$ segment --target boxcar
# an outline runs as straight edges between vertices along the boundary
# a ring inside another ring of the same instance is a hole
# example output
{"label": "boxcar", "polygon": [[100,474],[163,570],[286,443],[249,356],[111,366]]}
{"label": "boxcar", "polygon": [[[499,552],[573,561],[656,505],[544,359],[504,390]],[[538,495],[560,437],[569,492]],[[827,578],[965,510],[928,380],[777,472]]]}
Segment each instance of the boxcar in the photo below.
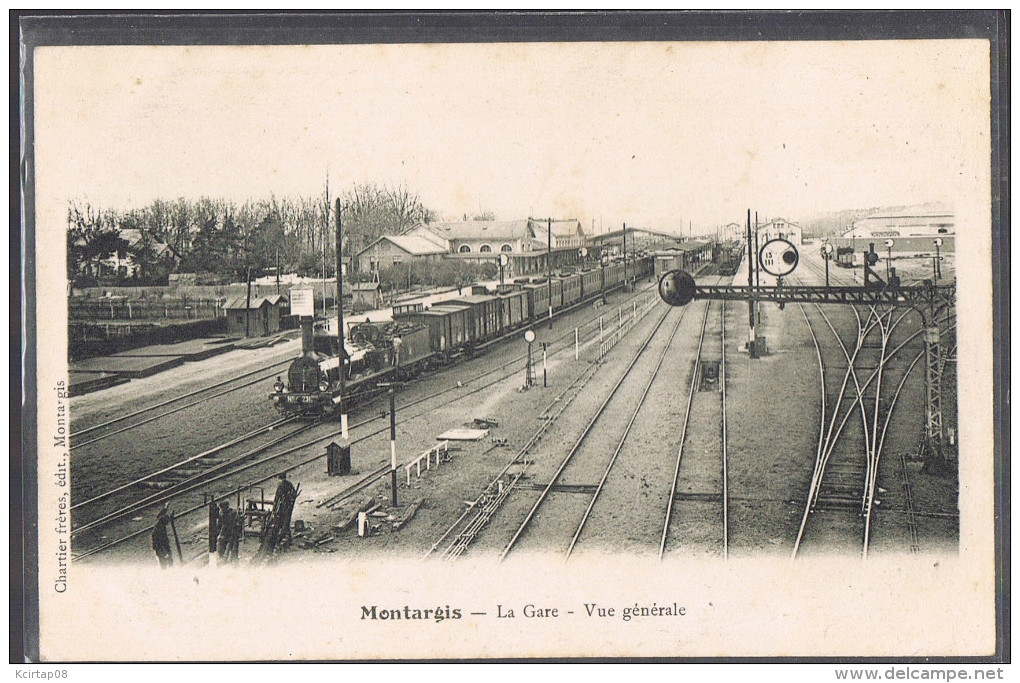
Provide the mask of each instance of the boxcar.
{"label": "boxcar", "polygon": [[501,319],[501,326],[503,330],[514,328],[521,324],[527,317],[527,294],[523,291],[518,290],[509,292],[499,295]]}
{"label": "boxcar", "polygon": [[[554,277],[552,280],[552,305],[554,310],[559,310],[563,305],[563,290],[562,281]],[[546,309],[545,314],[548,315],[548,310]],[[546,283],[547,289],[548,287],[548,283]]]}
{"label": "boxcar", "polygon": [[478,328],[475,318],[475,312],[471,305],[452,301],[444,301],[441,306],[434,306],[451,317],[451,330],[450,345],[456,348],[474,345],[479,339]]}
{"label": "boxcar", "polygon": [[655,273],[656,277],[660,277],[667,272],[674,270],[683,269],[687,266],[685,259],[685,252],[679,251],[664,253],[655,255]]}
{"label": "boxcar", "polygon": [[535,278],[528,287],[532,294],[531,303],[531,311],[533,319],[545,319],[548,315],[550,303],[550,291],[552,309],[557,310],[562,307],[562,286],[559,279],[553,278],[551,288],[548,280]]}
{"label": "boxcar", "polygon": [[562,297],[561,306],[566,307],[576,303],[581,297],[581,274],[576,274],[561,279]]}
{"label": "boxcar", "polygon": [[474,331],[474,340],[478,342],[485,341],[498,335],[502,329],[500,317],[500,301],[498,297],[489,295],[471,295],[452,300],[444,303],[450,305],[464,305],[470,307],[473,319]]}
{"label": "boxcar", "polygon": [[429,358],[433,353],[430,331],[426,326],[416,326],[412,329],[408,326],[402,326],[397,331],[401,340],[399,356],[396,360],[396,364],[401,367],[412,366]]}
{"label": "boxcar", "polygon": [[421,311],[408,311],[393,315],[394,319],[403,322],[420,324],[428,327],[429,345],[432,351],[445,353],[469,343],[473,340],[470,334],[472,326],[469,309],[462,307],[449,307],[442,305],[437,305]]}
{"label": "boxcar", "polygon": [[582,298],[589,298],[601,292],[602,274],[600,269],[595,269],[586,271],[582,275]]}

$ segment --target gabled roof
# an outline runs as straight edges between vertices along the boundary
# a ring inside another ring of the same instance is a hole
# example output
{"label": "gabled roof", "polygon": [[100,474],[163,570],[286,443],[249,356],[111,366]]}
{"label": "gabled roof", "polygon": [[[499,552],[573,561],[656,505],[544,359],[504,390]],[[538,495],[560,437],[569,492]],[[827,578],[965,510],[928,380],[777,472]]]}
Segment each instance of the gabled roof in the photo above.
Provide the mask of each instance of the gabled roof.
{"label": "gabled roof", "polygon": [[[141,241],[143,232],[142,230],[133,228],[118,229],[119,236],[127,242],[129,246],[135,246]],[[166,243],[159,240],[150,234],[152,250],[157,256],[161,256],[168,251],[177,256],[176,249]]]}
{"label": "gabled roof", "polygon": [[768,221],[768,222],[757,225],[759,230],[766,227],[770,226],[774,226],[778,223],[781,223],[785,226],[791,226],[795,228],[801,228],[798,224],[788,220],[781,218],[776,218]]}
{"label": "gabled roof", "polygon": [[517,220],[513,221],[464,221],[431,223],[424,227],[449,240],[479,239],[508,240],[534,238],[535,233],[529,220]]}
{"label": "gabled roof", "polygon": [[379,238],[357,253],[358,256],[370,251],[376,247],[381,241],[388,241],[409,254],[414,255],[445,254],[446,250],[435,243],[419,235],[402,234],[404,235],[385,235]]}
{"label": "gabled roof", "polygon": [[376,290],[380,287],[378,282],[358,282],[351,285],[353,291],[369,291]]}
{"label": "gabled roof", "polygon": [[[251,304],[247,307],[251,310],[255,310],[259,309],[264,305],[275,305],[283,301],[288,301],[287,297],[281,294],[269,295],[271,296],[253,297],[251,300]],[[224,308],[230,310],[245,309],[247,296],[237,296],[227,300]]]}
{"label": "gabled roof", "polygon": [[423,237],[418,235],[399,235],[397,236],[385,236],[383,237],[409,253],[419,255],[445,253],[446,249]]}
{"label": "gabled roof", "polygon": [[418,236],[432,243],[436,246],[445,250],[449,250],[449,241],[434,231],[426,224],[419,223],[409,228],[399,235]]}
{"label": "gabled roof", "polygon": [[[583,236],[584,234],[580,221],[573,219],[552,219],[551,224],[552,234],[556,237],[564,237]],[[540,219],[529,219],[532,229],[536,235],[546,235],[549,228],[549,221]]]}

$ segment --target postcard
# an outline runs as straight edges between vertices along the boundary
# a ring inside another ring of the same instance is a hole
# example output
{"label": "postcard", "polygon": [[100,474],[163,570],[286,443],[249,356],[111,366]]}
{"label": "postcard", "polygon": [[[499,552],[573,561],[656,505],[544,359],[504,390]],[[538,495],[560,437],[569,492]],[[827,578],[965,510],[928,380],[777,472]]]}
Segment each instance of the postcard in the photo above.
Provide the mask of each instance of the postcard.
{"label": "postcard", "polygon": [[993,657],[997,620],[993,283],[993,50],[988,38],[737,40],[712,39],[456,40],[369,38],[303,44],[269,39],[100,44],[45,39],[24,54],[29,138],[26,275],[32,282],[30,367],[34,386],[31,500],[37,515],[38,658],[42,661],[331,661],[622,658]]}

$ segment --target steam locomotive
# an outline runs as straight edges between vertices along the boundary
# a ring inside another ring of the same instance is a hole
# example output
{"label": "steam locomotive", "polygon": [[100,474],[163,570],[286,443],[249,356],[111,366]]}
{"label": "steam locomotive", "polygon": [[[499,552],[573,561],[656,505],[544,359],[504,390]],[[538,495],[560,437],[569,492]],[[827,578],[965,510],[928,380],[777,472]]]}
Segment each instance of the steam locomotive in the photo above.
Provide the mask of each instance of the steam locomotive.
{"label": "steam locomotive", "polygon": [[[496,340],[546,319],[549,313],[566,310],[620,287],[626,273],[629,280],[648,276],[652,271],[652,258],[638,258],[625,263],[613,263],[562,276],[519,278],[492,291],[480,286],[473,286],[470,294],[438,303],[428,308],[415,304],[394,307],[392,322],[379,323],[365,322],[353,325],[345,336],[342,354],[337,335],[328,333],[323,325],[303,330],[302,355],[289,366],[285,382],[279,378],[269,398],[281,411],[311,415],[326,414],[337,410],[342,400],[347,408],[380,391],[377,384],[411,379],[425,371],[480,353]],[[341,357],[344,376],[341,384]]]}

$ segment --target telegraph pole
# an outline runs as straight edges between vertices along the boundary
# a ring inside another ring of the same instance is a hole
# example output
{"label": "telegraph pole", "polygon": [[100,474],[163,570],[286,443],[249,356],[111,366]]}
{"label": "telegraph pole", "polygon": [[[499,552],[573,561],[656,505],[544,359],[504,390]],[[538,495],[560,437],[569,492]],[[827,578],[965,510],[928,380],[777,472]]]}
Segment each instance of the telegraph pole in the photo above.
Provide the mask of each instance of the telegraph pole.
{"label": "telegraph pole", "polygon": [[548,219],[548,233],[547,237],[548,241],[547,250],[547,274],[549,298],[549,327],[551,330],[553,326],[552,319],[553,308],[552,303],[552,293],[551,264],[552,260],[551,253],[552,244],[551,223],[551,216]]}
{"label": "telegraph pole", "polygon": [[[754,252],[757,256],[760,248],[759,239],[759,228],[758,213],[755,211],[755,223],[754,237],[755,239]],[[754,260],[755,276],[755,287],[760,286],[760,269],[756,259]]]}
{"label": "telegraph pole", "polygon": [[330,210],[328,168],[327,169],[325,186],[324,205],[324,219],[323,228],[321,233],[322,273],[323,318],[327,317],[326,300],[326,259],[328,238],[327,238],[330,218],[329,214]]}
{"label": "telegraph pole", "polygon": [[606,305],[605,277],[605,267],[607,264],[608,258],[608,254],[605,250],[605,246],[604,244],[600,250],[600,268],[601,294],[602,304]]}
{"label": "telegraph pole", "polygon": [[245,322],[245,336],[246,338],[250,336],[250,316],[251,294],[251,270],[250,266],[246,266],[246,278],[247,292],[246,299]]}
{"label": "telegraph pole", "polygon": [[547,387],[547,343],[543,341],[542,345],[543,363],[543,387]]}
{"label": "telegraph pole", "polygon": [[755,269],[753,247],[753,239],[751,225],[751,212],[748,208],[747,215],[747,228],[746,232],[747,238],[748,268],[748,284],[749,338],[748,349],[750,358],[755,358],[755,324],[754,297],[750,294],[754,286],[754,275]]}
{"label": "telegraph pole", "polygon": [[624,270],[624,284],[623,291],[628,291],[628,270],[627,259],[626,236],[626,224],[624,221],[622,230],[623,234],[623,248]]}
{"label": "telegraph pole", "polygon": [[348,440],[347,417],[344,404],[345,394],[345,379],[346,369],[344,360],[346,356],[345,343],[345,337],[342,306],[343,293],[342,244],[342,207],[341,198],[336,198],[336,254],[337,308],[339,355],[340,408],[342,437]]}
{"label": "telegraph pole", "polygon": [[396,448],[395,391],[391,385],[388,390],[390,409],[390,439],[391,461],[391,494],[393,507],[397,506],[397,471]]}

